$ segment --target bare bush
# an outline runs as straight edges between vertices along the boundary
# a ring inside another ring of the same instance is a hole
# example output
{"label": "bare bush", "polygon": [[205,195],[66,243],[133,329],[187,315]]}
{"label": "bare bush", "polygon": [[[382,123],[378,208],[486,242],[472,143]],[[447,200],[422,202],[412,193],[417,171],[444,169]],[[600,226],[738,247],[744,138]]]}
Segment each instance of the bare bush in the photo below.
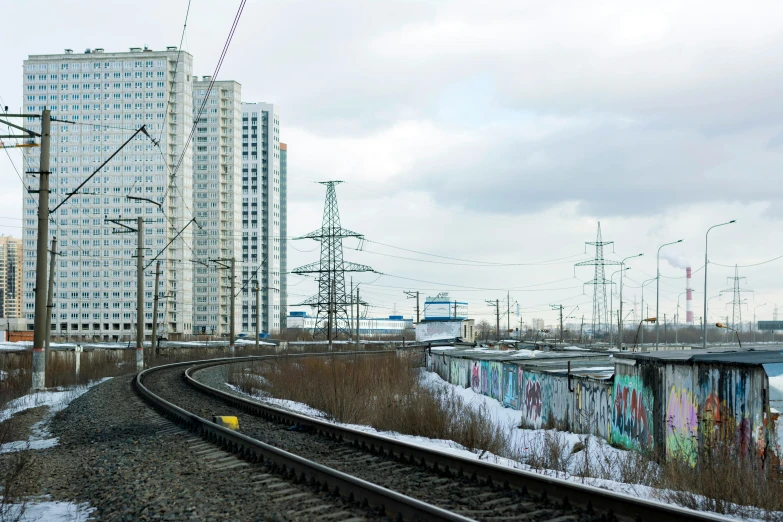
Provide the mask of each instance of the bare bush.
{"label": "bare bush", "polygon": [[369,425],[379,430],[392,431],[431,438],[452,440],[471,450],[482,450],[497,454],[504,453],[508,444],[508,432],[494,422],[486,407],[474,407],[465,403],[461,397],[447,387],[431,389],[421,383],[415,357],[380,353],[376,356],[321,358],[282,358],[254,366],[251,371],[263,379],[259,381],[233,373],[230,381],[245,391],[262,392],[275,397],[304,403],[325,413],[329,418],[339,422]]}

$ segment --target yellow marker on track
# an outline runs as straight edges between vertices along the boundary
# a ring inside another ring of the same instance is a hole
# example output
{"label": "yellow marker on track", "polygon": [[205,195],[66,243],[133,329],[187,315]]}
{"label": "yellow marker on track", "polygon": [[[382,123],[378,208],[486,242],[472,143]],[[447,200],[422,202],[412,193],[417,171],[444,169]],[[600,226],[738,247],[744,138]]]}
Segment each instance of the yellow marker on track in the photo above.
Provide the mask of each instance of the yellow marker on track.
{"label": "yellow marker on track", "polygon": [[224,427],[234,430],[239,430],[238,419],[236,416],[213,416],[213,422]]}

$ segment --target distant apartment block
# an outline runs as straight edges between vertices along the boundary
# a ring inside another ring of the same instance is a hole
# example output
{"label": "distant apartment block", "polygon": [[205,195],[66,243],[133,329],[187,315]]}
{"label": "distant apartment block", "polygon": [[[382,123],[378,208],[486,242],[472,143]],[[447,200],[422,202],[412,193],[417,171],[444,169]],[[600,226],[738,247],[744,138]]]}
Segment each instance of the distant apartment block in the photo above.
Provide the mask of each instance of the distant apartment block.
{"label": "distant apartment block", "polygon": [[[243,331],[254,331],[257,314],[260,320],[259,331],[273,334],[278,332],[285,322],[282,306],[282,296],[286,291],[281,277],[282,265],[286,250],[284,212],[283,180],[281,176],[281,147],[279,135],[279,114],[274,104],[242,102],[242,244],[241,257],[242,309],[241,318]],[[260,291],[260,311],[256,311],[254,287],[257,281]]]}
{"label": "distant apartment block", "polygon": [[[231,293],[231,270],[217,267],[228,266],[235,257],[237,266],[235,283],[238,279],[241,243],[241,202],[242,120],[241,85],[234,81],[212,81],[212,77],[204,76],[201,81],[193,81],[193,114],[196,130],[192,144],[194,160],[193,212],[198,224],[194,232],[195,249],[193,297],[195,333],[206,333],[226,336],[230,331],[231,305],[239,308]],[[235,312],[235,332],[240,333],[240,316]],[[240,291],[238,285],[234,293]]]}
{"label": "distant apartment block", "polygon": [[[150,265],[144,271],[144,332],[151,335],[155,257],[161,264],[158,333],[173,340],[196,334],[228,335],[233,302],[236,333],[253,331],[258,313],[261,331],[274,334],[286,325],[286,146],[281,146],[279,112],[274,104],[243,102],[240,83],[192,76],[193,56],[172,46],[163,51],[132,47],[129,52],[108,53],[99,48],[76,53],[66,49],[64,54],[30,55],[23,65],[24,112],[39,114],[48,107],[54,119],[51,128],[50,209],[72,193],[143,124],[149,136],[140,133],[50,218],[49,242],[56,236],[61,254],[56,260],[52,334],[112,340],[136,337],[136,233],[115,234],[121,227],[109,220],[144,218],[144,254]],[[29,329],[33,328],[38,196],[24,194],[22,253],[16,276],[22,303],[16,308]],[[38,187],[39,148],[27,148],[24,153],[25,185]],[[40,133],[40,118],[27,118],[23,124]],[[255,310],[255,281],[260,287],[261,310]],[[233,297],[229,267],[232,259],[236,262]]]}
{"label": "distant apartment block", "polygon": [[20,318],[22,313],[22,239],[5,236],[0,236],[0,317],[5,319],[14,318]]}
{"label": "distant apartment block", "polygon": [[288,271],[287,256],[287,240],[288,236],[287,231],[287,143],[280,143],[280,233],[280,328],[283,329],[287,328],[288,307],[287,290],[287,275]]}
{"label": "distant apartment block", "polygon": [[[193,332],[192,290],[193,225],[182,230],[191,218],[192,194],[192,148],[183,149],[192,125],[192,55],[169,46],[164,52],[132,47],[129,52],[106,52],[99,48],[80,53],[32,55],[23,63],[24,112],[40,114],[47,107],[58,121],[51,125],[51,209],[57,205],[103,163],[134,131],[144,125],[157,144],[143,134],[138,135],[57,212],[51,214],[49,240],[56,235],[62,256],[57,258],[52,330],[55,335],[69,334],[110,340],[135,337],[136,311],[136,235],[111,233],[113,226],[104,219],[144,217],[144,255],[161,260],[160,292],[167,297],[159,303],[159,333],[174,339]],[[38,195],[24,194],[23,313],[31,330],[33,325]],[[144,332],[151,331],[154,265],[145,270],[144,293]],[[39,148],[24,149],[25,186],[38,186]],[[24,125],[40,133],[40,119],[27,118]],[[128,199],[127,195],[150,199],[156,202]]]}

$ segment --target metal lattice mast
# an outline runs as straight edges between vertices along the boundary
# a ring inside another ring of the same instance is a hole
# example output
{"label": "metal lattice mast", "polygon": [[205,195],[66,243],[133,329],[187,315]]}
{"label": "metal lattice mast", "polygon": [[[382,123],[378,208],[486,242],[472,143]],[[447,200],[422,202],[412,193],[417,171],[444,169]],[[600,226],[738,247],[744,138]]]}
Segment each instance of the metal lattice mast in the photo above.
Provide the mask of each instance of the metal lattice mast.
{"label": "metal lattice mast", "polygon": [[370,266],[344,261],[342,242],[343,238],[356,238],[363,241],[364,236],[341,227],[335,188],[341,181],[318,182],[327,187],[321,228],[306,235],[293,239],[313,239],[321,242],[320,261],[294,269],[293,274],[316,274],[319,289],[318,294],[299,304],[317,308],[316,323],[313,335],[322,335],[331,339],[336,339],[341,332],[350,337],[349,313],[350,299],[346,294],[345,281],[345,272],[374,272]]}
{"label": "metal lattice mast", "polygon": [[735,264],[735,276],[726,278],[733,281],[733,287],[728,289],[722,290],[721,293],[725,293],[732,292],[733,298],[729,305],[732,305],[732,322],[731,327],[738,331],[742,331],[741,310],[742,305],[747,305],[747,300],[741,298],[741,292],[753,292],[753,290],[740,287],[740,280],[747,278],[738,276],[738,266]]}
{"label": "metal lattice mast", "polygon": [[613,241],[603,242],[602,237],[600,222],[598,223],[596,242],[586,242],[585,245],[595,246],[595,256],[592,260],[576,263],[575,266],[594,266],[594,279],[583,284],[594,285],[593,302],[593,310],[592,325],[594,338],[603,333],[603,325],[608,325],[609,323],[606,294],[606,285],[612,283],[604,277],[606,265],[617,265],[622,264],[618,261],[604,260],[603,247],[608,245],[612,245]]}

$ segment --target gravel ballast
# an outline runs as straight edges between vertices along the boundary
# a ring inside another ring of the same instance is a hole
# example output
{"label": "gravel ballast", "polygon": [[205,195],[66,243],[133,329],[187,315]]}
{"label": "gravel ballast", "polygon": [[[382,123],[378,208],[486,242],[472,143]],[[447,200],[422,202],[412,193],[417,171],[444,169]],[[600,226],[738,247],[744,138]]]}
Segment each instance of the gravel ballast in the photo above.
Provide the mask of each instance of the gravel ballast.
{"label": "gravel ballast", "polygon": [[69,407],[55,416],[50,427],[52,435],[60,438],[60,444],[50,449],[35,452],[36,457],[25,475],[25,491],[29,494],[46,495],[55,500],[87,502],[95,509],[91,519],[113,521],[158,520],[331,520],[363,519],[367,514],[337,498],[286,481],[260,466],[251,465],[205,442],[161,417],[137,396],[131,385],[131,376],[123,376],[106,381],[72,402]]}

